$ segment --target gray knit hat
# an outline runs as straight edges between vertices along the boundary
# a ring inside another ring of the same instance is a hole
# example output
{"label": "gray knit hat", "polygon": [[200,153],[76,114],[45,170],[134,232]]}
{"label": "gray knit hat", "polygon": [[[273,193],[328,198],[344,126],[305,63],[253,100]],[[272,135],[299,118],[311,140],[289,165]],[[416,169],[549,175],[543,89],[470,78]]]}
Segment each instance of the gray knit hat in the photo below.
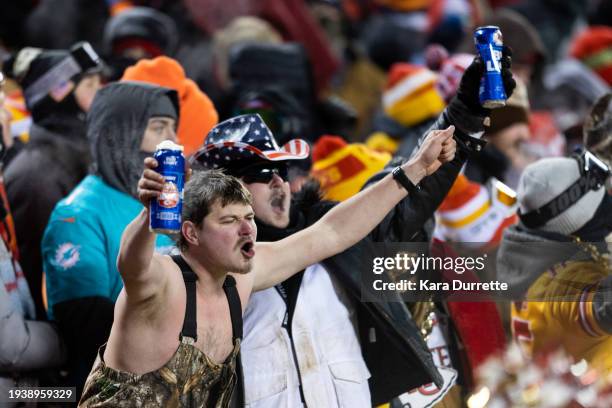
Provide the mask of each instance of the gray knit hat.
{"label": "gray knit hat", "polygon": [[[518,193],[519,211],[524,214],[541,208],[565,191],[581,177],[580,164],[575,158],[550,158],[542,159],[526,167],[519,182]],[[553,232],[569,235],[580,229],[593,217],[605,194],[605,189],[603,185],[596,190],[590,190],[567,209],[537,228],[544,231]]]}

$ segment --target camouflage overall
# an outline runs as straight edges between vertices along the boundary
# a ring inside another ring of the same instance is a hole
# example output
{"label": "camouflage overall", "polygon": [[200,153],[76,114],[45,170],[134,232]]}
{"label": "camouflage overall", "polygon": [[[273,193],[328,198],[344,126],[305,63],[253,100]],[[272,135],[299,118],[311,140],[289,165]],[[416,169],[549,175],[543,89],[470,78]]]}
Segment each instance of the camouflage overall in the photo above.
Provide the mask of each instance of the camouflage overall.
{"label": "camouflage overall", "polygon": [[185,319],[178,349],[169,361],[160,369],[140,375],[115,370],[107,366],[102,359],[105,345],[101,347],[91,373],[88,378],[78,407],[147,407],[162,407],[166,408],[191,407],[220,408],[229,406],[237,377],[236,371],[242,333],[242,317],[238,295],[235,286],[235,281],[230,275],[225,279],[224,288],[230,307],[234,340],[234,349],[222,364],[215,363],[205,354],[194,346],[197,336],[195,306],[195,274],[188,268],[186,273],[184,261],[173,256],[174,261],[181,266],[187,289],[187,305]]}

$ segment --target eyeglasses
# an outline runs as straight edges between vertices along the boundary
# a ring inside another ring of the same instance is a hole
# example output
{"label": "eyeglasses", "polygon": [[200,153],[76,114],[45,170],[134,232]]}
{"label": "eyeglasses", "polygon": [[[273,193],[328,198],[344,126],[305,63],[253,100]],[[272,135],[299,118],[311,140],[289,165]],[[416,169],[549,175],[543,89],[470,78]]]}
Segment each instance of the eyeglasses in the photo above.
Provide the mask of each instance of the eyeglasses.
{"label": "eyeglasses", "polygon": [[275,174],[284,181],[288,181],[288,170],[286,165],[271,166],[267,164],[265,166],[261,166],[253,167],[245,169],[236,176],[240,178],[247,184],[258,183],[263,183],[268,184],[273,178]]}

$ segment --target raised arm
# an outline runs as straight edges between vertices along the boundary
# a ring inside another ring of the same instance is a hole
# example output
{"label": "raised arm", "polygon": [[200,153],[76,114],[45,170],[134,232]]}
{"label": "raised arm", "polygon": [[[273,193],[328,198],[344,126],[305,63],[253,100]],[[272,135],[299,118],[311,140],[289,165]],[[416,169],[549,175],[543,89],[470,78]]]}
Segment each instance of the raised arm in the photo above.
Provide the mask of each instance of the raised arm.
{"label": "raised arm", "polygon": [[[256,244],[255,264],[253,270],[254,290],[264,289],[284,280],[296,272],[312,264],[345,250],[366,236],[400,200],[407,195],[407,191],[389,175],[377,183],[338,205],[312,226],[280,241]],[[434,173],[445,162],[451,161],[454,157],[456,146],[453,136],[454,126],[446,129],[434,131],[429,134],[417,154],[401,167],[413,184],[418,184],[424,177]]]}
{"label": "raised arm", "polygon": [[150,157],[145,159],[145,169],[138,185],[138,197],[145,207],[138,215],[126,228],[123,233],[117,263],[118,269],[122,277],[128,299],[137,302],[147,299],[159,292],[159,288],[163,286],[165,277],[159,264],[160,255],[154,252],[156,235],[149,230],[149,201],[158,196],[163,186],[163,176],[153,170],[157,165],[156,160]]}

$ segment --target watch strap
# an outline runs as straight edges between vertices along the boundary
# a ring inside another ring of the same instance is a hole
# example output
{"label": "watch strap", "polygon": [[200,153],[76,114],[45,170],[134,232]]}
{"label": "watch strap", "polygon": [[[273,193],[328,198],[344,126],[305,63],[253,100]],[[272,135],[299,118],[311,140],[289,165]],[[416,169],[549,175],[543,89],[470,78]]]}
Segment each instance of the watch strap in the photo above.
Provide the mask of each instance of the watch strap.
{"label": "watch strap", "polygon": [[393,178],[412,195],[418,193],[420,190],[420,186],[416,185],[410,181],[403,169],[399,166],[393,169],[392,174]]}

